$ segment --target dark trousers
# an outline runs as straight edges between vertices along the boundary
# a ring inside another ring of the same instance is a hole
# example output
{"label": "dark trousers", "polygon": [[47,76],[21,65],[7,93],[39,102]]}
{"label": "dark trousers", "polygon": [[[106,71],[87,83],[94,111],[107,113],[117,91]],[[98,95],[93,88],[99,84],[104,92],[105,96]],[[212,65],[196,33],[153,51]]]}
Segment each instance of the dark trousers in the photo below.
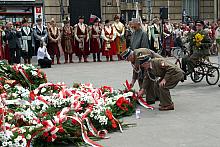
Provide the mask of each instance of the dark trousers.
{"label": "dark trousers", "polygon": [[100,62],[100,53],[97,53],[97,57],[95,52],[94,54],[93,52],[93,61],[96,61],[96,57],[98,62],[99,60]]}
{"label": "dark trousers", "polygon": [[51,68],[52,61],[46,58],[44,59],[40,59],[38,60],[38,64],[39,64],[41,68]]}
{"label": "dark trousers", "polygon": [[11,64],[11,65],[15,63],[19,64],[21,59],[21,55],[20,51],[21,53],[20,49],[16,48],[10,48],[10,57],[9,64]]}

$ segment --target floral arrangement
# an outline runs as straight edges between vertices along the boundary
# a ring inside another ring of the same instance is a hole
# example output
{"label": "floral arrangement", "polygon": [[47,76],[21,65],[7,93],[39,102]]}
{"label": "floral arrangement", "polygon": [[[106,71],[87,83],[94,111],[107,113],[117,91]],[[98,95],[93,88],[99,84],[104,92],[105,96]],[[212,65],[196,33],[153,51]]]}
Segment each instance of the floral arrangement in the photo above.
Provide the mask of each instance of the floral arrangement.
{"label": "floral arrangement", "polygon": [[196,33],[193,40],[194,41],[196,46],[198,47],[201,46],[203,40],[205,35],[199,34],[201,33]]}
{"label": "floral arrangement", "polygon": [[47,81],[47,79],[46,74],[41,71],[41,70],[30,64],[24,65],[25,64],[9,65],[4,61],[0,61],[0,82],[5,82],[11,84],[9,85],[17,84],[19,83],[22,87],[26,88],[33,89],[37,88],[40,84],[48,82]]}
{"label": "floral arrangement", "polygon": [[188,37],[187,42],[191,43],[190,44],[191,50],[193,53],[198,53],[206,55],[209,55],[209,49],[211,45],[211,40],[207,33],[206,32],[202,30],[203,31],[192,32],[188,34],[187,39]]}
{"label": "floral arrangement", "polygon": [[[108,138],[106,133],[119,130],[122,132],[124,126],[123,122],[119,121],[119,118],[133,114],[136,108],[136,102],[138,101],[147,108],[154,109],[145,103],[142,98],[137,98],[135,91],[132,91],[127,81],[125,85],[125,90],[115,90],[111,87],[107,86],[103,86],[100,88],[94,88],[92,84],[74,84],[73,87],[68,87],[63,83],[59,83],[55,84],[51,83],[46,83],[46,75],[30,65],[16,65],[12,66],[1,63],[0,70],[1,68],[0,95],[0,146],[14,146],[19,147],[42,146],[42,144],[69,143],[78,144],[85,143],[92,146],[102,147],[93,140],[96,139]],[[33,82],[33,86],[28,85],[31,79]],[[22,78],[27,80],[22,82]],[[4,70],[9,73],[3,73]],[[36,81],[37,78],[40,81]]]}

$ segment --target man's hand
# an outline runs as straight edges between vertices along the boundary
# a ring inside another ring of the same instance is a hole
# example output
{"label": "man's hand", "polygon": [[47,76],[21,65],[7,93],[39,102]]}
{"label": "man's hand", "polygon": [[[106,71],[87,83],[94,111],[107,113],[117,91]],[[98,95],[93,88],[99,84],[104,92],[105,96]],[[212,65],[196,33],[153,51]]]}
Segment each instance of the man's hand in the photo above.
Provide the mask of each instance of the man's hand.
{"label": "man's hand", "polygon": [[143,95],[145,90],[143,89],[141,89],[138,93],[138,97],[139,97]]}
{"label": "man's hand", "polygon": [[164,87],[166,83],[166,80],[164,78],[159,84],[160,87]]}

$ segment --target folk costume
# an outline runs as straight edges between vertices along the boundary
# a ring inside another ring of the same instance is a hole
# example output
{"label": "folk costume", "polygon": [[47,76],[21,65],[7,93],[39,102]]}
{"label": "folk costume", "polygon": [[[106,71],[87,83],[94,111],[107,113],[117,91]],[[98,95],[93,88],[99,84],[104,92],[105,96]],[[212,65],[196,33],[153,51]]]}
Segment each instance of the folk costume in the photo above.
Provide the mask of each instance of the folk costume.
{"label": "folk costume", "polygon": [[73,63],[72,56],[72,55],[74,52],[73,42],[73,38],[74,32],[73,27],[70,26],[70,23],[68,18],[67,17],[65,21],[64,19],[64,26],[61,32],[62,32],[61,35],[61,43],[64,54],[65,60],[65,64],[68,63],[68,57],[69,59],[69,63]]}
{"label": "folk costume", "polygon": [[126,50],[126,46],[125,33],[125,28],[124,24],[123,24],[118,20],[120,19],[118,15],[117,14],[114,18],[115,22],[113,24],[114,30],[115,28],[116,35],[115,44],[116,42],[117,52],[118,60],[121,60],[120,53],[121,53]]}
{"label": "folk costume", "polygon": [[151,45],[150,49],[154,51],[154,52],[158,52],[160,48],[160,28],[159,23],[158,25],[159,20],[158,18],[154,18],[153,22],[154,22],[151,28]]}
{"label": "folk costume", "polygon": [[57,64],[60,64],[60,53],[58,43],[59,45],[60,34],[60,30],[56,25],[56,23],[54,19],[52,19],[51,22],[51,26],[48,30],[48,35],[49,39],[48,46],[48,52],[52,60],[52,64],[54,64],[54,56],[56,56],[57,60]]}
{"label": "folk costume", "polygon": [[22,21],[23,26],[22,26],[21,30],[22,38],[21,36],[22,42],[21,40],[22,44],[21,43],[22,47],[21,55],[24,60],[24,63],[27,64],[27,63],[29,64],[31,63],[31,59],[34,54],[33,43],[33,32],[32,27],[31,29],[28,25],[28,22],[26,18],[25,17]]}
{"label": "folk costume", "polygon": [[171,56],[171,48],[174,47],[173,30],[173,26],[168,22],[169,23],[165,23],[163,27],[164,27],[163,43],[163,47],[165,50],[164,49],[164,54],[167,56]]}
{"label": "folk costume", "polygon": [[88,62],[87,58],[90,53],[89,48],[89,34],[88,27],[87,25],[83,23],[84,19],[83,15],[78,18],[80,19],[78,20],[82,22],[80,22],[74,26],[75,30],[74,28],[75,37],[76,41],[75,39],[76,55],[77,57],[78,55],[79,61],[80,63],[82,59],[82,57],[84,58],[84,62]]}
{"label": "folk costume", "polygon": [[93,55],[93,61],[96,62],[96,58],[97,58],[97,61],[100,62],[101,62],[100,56],[101,50],[101,27],[99,25],[99,20],[97,19],[93,22],[96,23],[92,26],[91,31],[90,49],[90,53],[94,54]]}
{"label": "folk costume", "polygon": [[103,42],[102,50],[102,54],[104,57],[105,55],[108,62],[110,58],[110,61],[113,61],[113,55],[116,55],[117,53],[116,43],[115,42],[116,34],[113,27],[109,24],[109,20],[106,20],[105,23],[105,25],[103,29],[102,28],[102,33],[101,35],[104,41]]}

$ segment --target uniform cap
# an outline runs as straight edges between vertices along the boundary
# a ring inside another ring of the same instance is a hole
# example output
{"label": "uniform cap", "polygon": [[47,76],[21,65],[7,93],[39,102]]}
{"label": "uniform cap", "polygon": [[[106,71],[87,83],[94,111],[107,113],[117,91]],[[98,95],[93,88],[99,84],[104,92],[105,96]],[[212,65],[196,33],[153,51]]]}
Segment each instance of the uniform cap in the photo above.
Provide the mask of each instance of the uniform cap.
{"label": "uniform cap", "polygon": [[129,56],[133,51],[130,49],[129,49],[125,50],[125,51],[121,53],[121,57],[125,60],[127,60],[127,59]]}
{"label": "uniform cap", "polygon": [[195,23],[195,24],[199,23],[203,25],[204,25],[204,21],[200,20],[196,20]]}
{"label": "uniform cap", "polygon": [[151,57],[148,56],[148,55],[144,55],[137,58],[139,61],[140,66],[141,65],[145,63],[146,62],[147,62],[151,61]]}

